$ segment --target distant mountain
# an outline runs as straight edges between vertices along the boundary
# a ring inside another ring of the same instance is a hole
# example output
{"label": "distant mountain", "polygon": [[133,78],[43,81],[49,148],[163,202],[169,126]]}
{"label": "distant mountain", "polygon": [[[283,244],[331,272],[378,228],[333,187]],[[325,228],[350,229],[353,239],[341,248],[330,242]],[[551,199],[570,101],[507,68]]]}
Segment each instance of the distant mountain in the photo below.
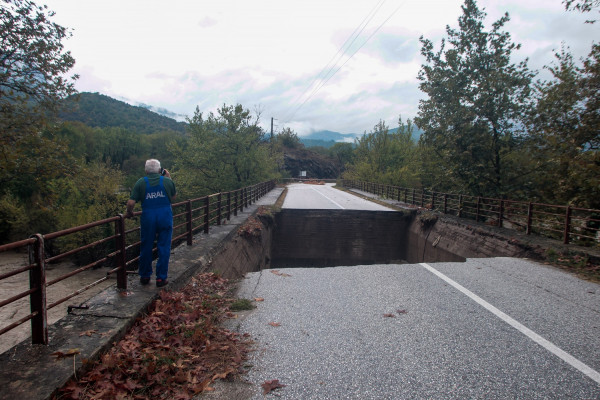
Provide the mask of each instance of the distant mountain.
{"label": "distant mountain", "polygon": [[362,136],[362,134],[355,134],[351,133],[347,134],[343,134],[338,132],[326,130],[317,131],[310,134],[306,136],[301,137],[301,139],[319,140],[329,142],[329,141],[340,142],[353,142],[356,137]]}
{"label": "distant mountain", "polygon": [[97,93],[92,93],[84,92],[70,97],[66,100],[67,104],[64,112],[59,115],[61,119],[67,121],[78,121],[92,127],[118,127],[143,134],[149,134],[167,131],[172,131],[184,133],[186,124],[149,110],[146,107],[134,106],[119,100]]}
{"label": "distant mountain", "polygon": [[[319,146],[328,148],[337,142],[341,142],[354,143],[354,139],[358,137],[362,137],[364,133],[358,134],[353,133],[343,134],[338,132],[326,130],[317,131],[305,136],[300,137],[301,142],[307,147],[312,147]],[[415,126],[412,137],[414,141],[418,141],[423,132],[422,130]],[[398,131],[398,127],[389,129],[390,134]]]}
{"label": "distant mountain", "polygon": [[123,100],[132,105],[141,107],[153,112],[161,115],[175,120],[179,122],[184,122],[188,116],[173,112],[164,108],[154,106],[143,103],[134,103],[134,104],[124,99]]}

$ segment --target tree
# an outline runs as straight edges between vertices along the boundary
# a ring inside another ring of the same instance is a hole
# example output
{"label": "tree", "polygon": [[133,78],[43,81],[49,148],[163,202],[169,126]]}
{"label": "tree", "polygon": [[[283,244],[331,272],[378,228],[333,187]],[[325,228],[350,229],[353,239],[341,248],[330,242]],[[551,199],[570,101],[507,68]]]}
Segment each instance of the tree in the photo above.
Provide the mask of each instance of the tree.
{"label": "tree", "polygon": [[71,94],[75,93],[74,84],[77,75],[72,75],[71,80],[63,76],[73,67],[75,61],[69,52],[64,51],[62,40],[70,36],[67,29],[49,20],[55,15],[44,6],[40,7],[27,0],[5,0],[4,5],[0,7],[0,62],[2,66],[0,73],[0,110],[1,116],[0,131],[15,134],[29,133],[38,129],[48,117],[57,111],[60,105],[60,100]]}
{"label": "tree", "polygon": [[290,148],[303,148],[304,146],[300,140],[297,134],[290,128],[283,128],[281,132],[276,135],[274,139],[275,144],[285,147]]}
{"label": "tree", "polygon": [[571,54],[564,48],[556,55],[557,63],[546,68],[552,73],[554,80],[537,82],[535,88],[536,106],[529,115],[528,128],[532,139],[529,153],[537,168],[537,172],[533,181],[533,192],[542,200],[548,202],[569,203],[592,208],[600,208],[600,188],[597,183],[600,170],[600,46],[594,45],[587,59],[583,61],[582,66],[577,66]]}
{"label": "tree", "polygon": [[333,146],[328,149],[329,156],[336,160],[343,168],[348,164],[352,163],[354,158],[353,151],[354,149],[352,143],[336,142]]}
{"label": "tree", "polygon": [[441,189],[451,189],[467,191],[474,194],[499,195],[508,192],[519,177],[520,170],[511,164],[511,158],[520,140],[519,131],[522,126],[521,115],[527,107],[531,80],[535,74],[527,69],[527,60],[516,64],[511,63],[511,54],[521,47],[511,42],[510,34],[501,30],[509,20],[508,13],[494,23],[490,32],[484,29],[485,12],[478,9],[475,0],[465,0],[458,30],[446,27],[448,39],[442,40],[440,50],[435,53],[433,42],[421,37],[421,53],[426,60],[419,73],[420,89],[429,97],[419,103],[419,113],[414,122],[425,131],[421,138],[423,144],[446,168],[435,182]]}
{"label": "tree", "polygon": [[[30,148],[43,149],[62,146],[41,135],[42,129],[55,115],[61,104],[61,99],[75,92],[74,86],[75,74],[70,79],[64,76],[72,67],[75,62],[70,53],[63,50],[62,40],[70,36],[65,28],[50,21],[54,13],[27,0],[5,0],[0,9],[0,177],[0,184],[11,181],[16,176],[43,174],[58,172],[55,168],[61,164],[60,153],[53,157],[53,152],[34,151],[34,160],[27,158]],[[50,162],[46,165],[47,156]]]}
{"label": "tree", "polygon": [[270,146],[265,140],[264,133],[258,124],[258,116],[254,121],[248,110],[238,104],[234,106],[223,105],[215,114],[211,112],[206,119],[198,108],[192,118],[188,120],[188,140],[185,146],[170,144],[171,153],[175,155],[175,171],[178,183],[178,189],[182,191],[184,197],[196,196],[239,188],[273,178],[276,166],[273,158],[270,154]]}
{"label": "tree", "polygon": [[[596,9],[600,7],[600,0],[563,0],[563,4],[565,4],[565,9],[568,11],[575,10],[584,13],[592,12],[591,11],[596,8]],[[589,20],[585,22],[592,24],[598,20]]]}
{"label": "tree", "polygon": [[390,132],[389,127],[382,121],[375,125],[372,131],[356,139],[356,146],[353,156],[353,163],[347,166],[346,171],[343,175],[345,179],[353,179],[365,181],[371,181],[404,186],[411,186],[416,183],[415,166],[414,160],[416,145],[412,139],[414,127],[409,119],[405,125],[400,117],[398,132]]}

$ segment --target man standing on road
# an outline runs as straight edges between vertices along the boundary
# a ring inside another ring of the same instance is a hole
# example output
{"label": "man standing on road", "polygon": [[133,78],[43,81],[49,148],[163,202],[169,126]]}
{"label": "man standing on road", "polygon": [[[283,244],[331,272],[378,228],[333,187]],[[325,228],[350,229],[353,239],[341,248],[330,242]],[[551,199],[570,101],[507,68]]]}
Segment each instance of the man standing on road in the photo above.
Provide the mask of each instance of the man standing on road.
{"label": "man standing on road", "polygon": [[176,195],[175,185],[171,179],[169,171],[161,169],[160,161],[154,159],[148,159],[145,165],[146,176],[139,179],[134,186],[127,204],[126,217],[133,217],[133,209],[136,202],[141,202],[142,208],[140,236],[141,240],[139,266],[140,284],[145,285],[149,284],[152,273],[152,251],[156,237],[157,240],[158,259],[156,265],[156,287],[162,287],[168,284],[167,277],[173,227],[173,218],[171,204],[175,199]]}

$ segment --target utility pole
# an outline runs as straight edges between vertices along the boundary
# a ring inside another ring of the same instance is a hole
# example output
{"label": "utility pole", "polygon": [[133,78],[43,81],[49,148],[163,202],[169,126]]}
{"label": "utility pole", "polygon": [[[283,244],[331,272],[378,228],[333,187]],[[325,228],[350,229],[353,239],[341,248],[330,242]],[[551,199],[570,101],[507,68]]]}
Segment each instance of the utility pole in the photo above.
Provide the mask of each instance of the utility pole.
{"label": "utility pole", "polygon": [[270,144],[270,153],[272,156],[273,152],[273,148],[274,144],[273,137],[273,133],[274,119],[275,118],[271,117],[271,127]]}

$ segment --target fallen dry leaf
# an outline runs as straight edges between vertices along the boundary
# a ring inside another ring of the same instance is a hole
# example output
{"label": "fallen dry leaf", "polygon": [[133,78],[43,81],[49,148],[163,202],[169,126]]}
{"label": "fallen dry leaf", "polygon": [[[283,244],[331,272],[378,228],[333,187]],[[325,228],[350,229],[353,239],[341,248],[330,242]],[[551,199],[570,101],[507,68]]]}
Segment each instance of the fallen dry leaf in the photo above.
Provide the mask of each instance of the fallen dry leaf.
{"label": "fallen dry leaf", "polygon": [[282,325],[281,324],[277,322],[269,322],[269,326],[270,325],[274,327],[278,327]]}
{"label": "fallen dry leaf", "polygon": [[390,318],[395,318],[395,315],[391,313],[387,313],[382,315],[385,317]]}
{"label": "fallen dry leaf", "polygon": [[58,360],[64,358],[72,356],[74,356],[81,353],[80,349],[78,348],[73,348],[65,352],[57,351],[50,354],[53,356]]}
{"label": "fallen dry leaf", "polygon": [[397,312],[399,314],[406,314],[408,311],[404,309],[398,309]]}
{"label": "fallen dry leaf", "polygon": [[94,333],[98,333],[97,330],[88,330],[79,334],[80,337],[85,335],[86,336],[91,337]]}
{"label": "fallen dry leaf", "polygon": [[234,370],[232,369],[228,369],[228,370],[224,372],[219,374],[215,374],[212,378],[212,380],[213,382],[218,379],[224,379],[230,374],[234,372]]}
{"label": "fallen dry leaf", "polygon": [[[215,390],[210,385],[214,379],[227,379],[240,374],[250,346],[249,336],[226,330],[219,324],[224,319],[232,299],[228,298],[231,286],[228,281],[214,274],[204,273],[192,278],[190,284],[178,292],[161,292],[145,316],[139,318],[127,334],[97,360],[86,363],[89,371],[85,376],[75,378],[60,389],[57,398],[115,398],[154,398],[189,399],[191,395]],[[59,351],[52,355],[58,359],[72,356],[74,362],[81,349],[72,349],[68,351]],[[81,335],[103,334],[91,329]],[[169,360],[168,365],[163,360]]]}
{"label": "fallen dry leaf", "polygon": [[264,300],[264,298],[260,298],[261,297],[257,298],[254,298],[254,301],[259,302],[263,302]]}
{"label": "fallen dry leaf", "polygon": [[280,384],[278,379],[273,379],[275,380],[268,380],[266,381],[261,385],[263,389],[263,395],[265,395],[276,389],[285,387],[287,385]]}
{"label": "fallen dry leaf", "polygon": [[278,270],[271,270],[270,272],[276,275],[283,277],[291,277],[292,275],[285,273],[283,273]]}

